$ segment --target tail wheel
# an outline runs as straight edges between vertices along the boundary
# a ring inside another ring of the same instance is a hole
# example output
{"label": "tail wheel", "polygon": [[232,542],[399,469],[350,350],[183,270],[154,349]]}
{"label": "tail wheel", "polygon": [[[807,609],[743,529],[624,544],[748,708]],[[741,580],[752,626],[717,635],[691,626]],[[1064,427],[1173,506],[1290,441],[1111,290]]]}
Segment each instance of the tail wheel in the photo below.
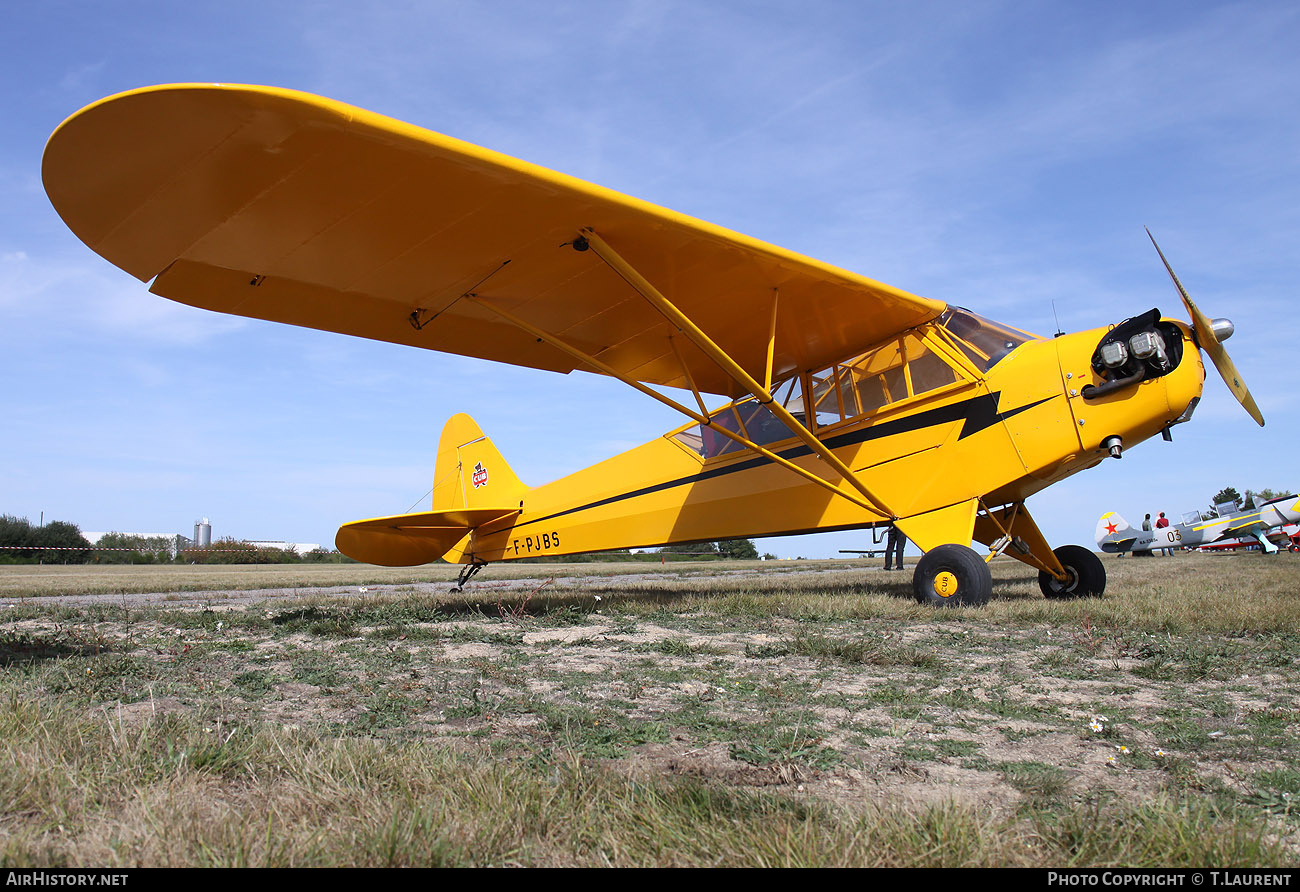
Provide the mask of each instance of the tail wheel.
{"label": "tail wheel", "polygon": [[1046,572],[1039,572],[1039,585],[1044,595],[1050,599],[1068,599],[1084,597],[1101,597],[1106,587],[1106,573],[1102,561],[1089,549],[1076,545],[1065,545],[1054,550],[1054,554],[1063,566],[1069,578],[1063,582]]}
{"label": "tail wheel", "polygon": [[991,596],[992,584],[991,574],[986,563],[973,549],[962,545],[947,544],[931,549],[921,557],[914,572],[914,593],[918,602],[935,606],[977,606],[985,604]]}

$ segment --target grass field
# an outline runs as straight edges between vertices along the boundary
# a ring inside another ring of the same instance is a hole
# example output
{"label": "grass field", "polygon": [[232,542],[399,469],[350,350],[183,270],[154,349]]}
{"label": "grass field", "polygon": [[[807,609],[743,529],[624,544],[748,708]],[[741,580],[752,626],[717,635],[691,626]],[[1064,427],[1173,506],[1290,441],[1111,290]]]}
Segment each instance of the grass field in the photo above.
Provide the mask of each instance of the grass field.
{"label": "grass field", "polygon": [[1026,567],[995,561],[995,601],[980,610],[929,610],[911,601],[909,577],[846,562],[642,565],[520,565],[489,568],[465,594],[449,593],[449,568],[392,571],[353,565],[242,567],[0,567],[0,865],[527,865],[1278,866],[1300,862],[1300,560],[1244,554],[1106,561],[1111,584],[1105,599],[1047,603]]}

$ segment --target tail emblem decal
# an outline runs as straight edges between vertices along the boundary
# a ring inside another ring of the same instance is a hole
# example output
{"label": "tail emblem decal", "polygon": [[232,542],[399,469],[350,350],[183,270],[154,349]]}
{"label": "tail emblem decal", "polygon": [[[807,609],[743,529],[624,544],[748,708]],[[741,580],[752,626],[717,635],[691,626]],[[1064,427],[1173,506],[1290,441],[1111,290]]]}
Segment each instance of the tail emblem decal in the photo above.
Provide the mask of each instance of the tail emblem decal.
{"label": "tail emblem decal", "polygon": [[474,466],[472,476],[472,483],[474,488],[477,489],[486,485],[488,481],[488,472],[480,461]]}

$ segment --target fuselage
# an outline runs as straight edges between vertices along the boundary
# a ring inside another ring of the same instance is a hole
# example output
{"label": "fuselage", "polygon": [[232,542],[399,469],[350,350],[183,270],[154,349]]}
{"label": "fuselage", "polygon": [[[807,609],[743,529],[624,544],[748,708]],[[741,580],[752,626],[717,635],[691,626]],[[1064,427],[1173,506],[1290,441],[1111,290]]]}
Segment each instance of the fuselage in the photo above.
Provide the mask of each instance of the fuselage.
{"label": "fuselage", "polygon": [[[1046,340],[1000,326],[963,311],[955,311],[825,368],[790,373],[772,386],[772,393],[900,519],[979,498],[987,508],[1019,502],[1054,482],[1102,462],[1116,440],[1126,449],[1185,419],[1201,392],[1205,372],[1185,324],[1161,319],[1166,338],[1187,341],[1169,371],[1096,397],[1087,390],[1108,383],[1093,362],[1100,343],[1115,325]],[[445,556],[451,561],[491,561],[710,540],[866,527],[891,520],[885,513],[840,495],[717,433],[723,425],[847,491],[839,477],[768,410],[747,397],[710,412],[710,425],[688,424],[634,449],[522,494],[519,516],[477,529]]]}
{"label": "fuselage", "polygon": [[1147,531],[1119,525],[1112,521],[1107,530],[1107,519],[1119,515],[1104,516],[1099,527],[1098,546],[1103,552],[1112,553],[1139,552],[1167,548],[1192,548],[1224,540],[1244,537],[1257,541],[1269,531],[1300,522],[1300,497],[1287,496],[1247,510],[1229,512],[1216,517],[1200,518],[1197,512],[1192,512],[1192,519],[1163,528]]}

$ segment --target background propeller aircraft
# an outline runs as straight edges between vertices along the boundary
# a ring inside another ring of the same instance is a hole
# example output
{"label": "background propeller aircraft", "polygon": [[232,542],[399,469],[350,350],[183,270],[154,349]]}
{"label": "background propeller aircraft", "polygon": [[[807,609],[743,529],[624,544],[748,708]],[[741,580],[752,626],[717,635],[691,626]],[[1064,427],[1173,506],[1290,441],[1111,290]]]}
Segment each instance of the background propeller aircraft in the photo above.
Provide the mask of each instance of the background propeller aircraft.
{"label": "background propeller aircraft", "polygon": [[1282,542],[1284,547],[1290,546],[1290,537],[1284,533],[1270,535],[1271,531],[1280,531],[1283,527],[1300,523],[1300,496],[1286,495],[1260,504],[1249,510],[1220,510],[1218,517],[1203,518],[1199,510],[1184,516],[1182,522],[1151,531],[1135,529],[1118,513],[1110,512],[1100,517],[1096,530],[1097,545],[1104,553],[1147,552],[1153,549],[1195,547],[1237,539],[1252,539],[1267,553],[1277,553],[1279,549],[1274,539]]}
{"label": "background propeller aircraft", "polygon": [[[1232,324],[1203,316],[1168,269],[1193,320],[1190,326],[1152,310],[1113,325],[1047,340],[677,213],[454,139],[314,95],[267,87],[191,83],[147,88],[109,97],[71,116],[51,136],[43,160],[44,187],[64,222],[92,249],[174,301],[223,312],[566,373],[578,369],[609,375],[681,412],[689,422],[644,445],[542,487],[526,487],[468,415],[452,417],[439,443],[430,511],[346,523],[336,537],[340,550],[362,561],[410,566],[442,558],[463,564],[461,584],[490,561],[677,543],[894,524],[925,552],[914,571],[914,593],[924,603],[979,604],[990,596],[989,558],[1005,552],[1038,569],[1041,588],[1049,598],[1102,594],[1106,572],[1091,550],[1070,544],[1052,551],[1024,505],[1031,494],[1190,418],[1204,382],[1203,347],[1253,418],[1264,421],[1222,346]],[[990,547],[987,559],[969,547],[974,540]],[[710,409],[706,394],[730,400]],[[683,403],[662,388],[689,392]]]}

